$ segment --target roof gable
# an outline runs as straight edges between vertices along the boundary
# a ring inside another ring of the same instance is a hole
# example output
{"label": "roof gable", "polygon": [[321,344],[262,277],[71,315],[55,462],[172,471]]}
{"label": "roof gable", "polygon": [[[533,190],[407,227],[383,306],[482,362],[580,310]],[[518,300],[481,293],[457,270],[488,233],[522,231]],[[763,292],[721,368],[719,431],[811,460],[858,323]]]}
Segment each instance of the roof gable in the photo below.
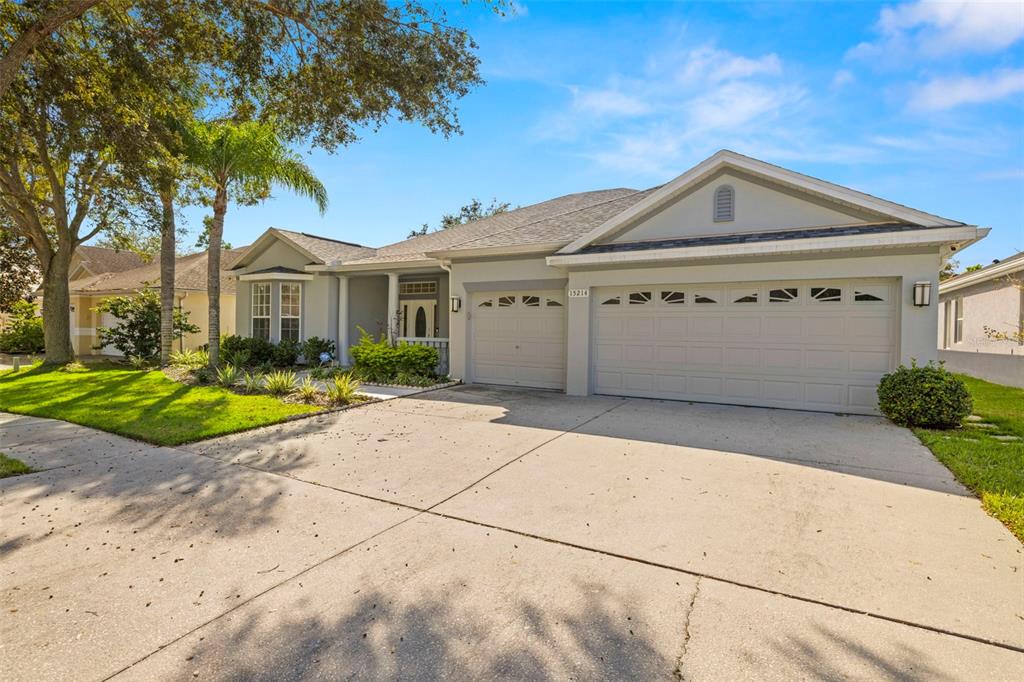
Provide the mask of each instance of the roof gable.
{"label": "roof gable", "polygon": [[[726,150],[722,150],[566,246],[559,253],[575,253],[592,244],[620,241],[620,237],[633,241],[748,232],[884,222],[888,221],[930,227],[955,226],[963,224],[792,171]],[[741,194],[736,195],[736,220],[729,223],[713,223],[711,194],[718,185],[716,178],[727,178],[726,183],[742,183],[752,198],[757,198],[755,210],[743,215]],[[688,206],[687,197],[694,198]]]}
{"label": "roof gable", "polygon": [[251,265],[268,249],[276,243],[283,243],[307,260],[307,264],[323,265],[338,260],[362,257],[372,255],[375,250],[361,245],[325,237],[275,228],[269,228],[249,247],[247,252],[235,263],[232,269],[240,269]]}

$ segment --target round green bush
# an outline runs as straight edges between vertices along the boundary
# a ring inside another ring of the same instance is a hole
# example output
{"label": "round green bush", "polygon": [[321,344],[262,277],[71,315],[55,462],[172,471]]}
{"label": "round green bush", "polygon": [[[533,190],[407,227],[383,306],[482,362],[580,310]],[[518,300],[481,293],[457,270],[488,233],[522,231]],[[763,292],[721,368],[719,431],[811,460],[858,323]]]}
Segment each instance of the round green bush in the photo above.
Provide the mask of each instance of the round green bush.
{"label": "round green bush", "polygon": [[882,377],[878,389],[879,410],[896,424],[912,427],[953,428],[960,426],[964,418],[971,414],[973,402],[965,383],[939,365],[930,363],[926,366],[900,367],[895,371]]}

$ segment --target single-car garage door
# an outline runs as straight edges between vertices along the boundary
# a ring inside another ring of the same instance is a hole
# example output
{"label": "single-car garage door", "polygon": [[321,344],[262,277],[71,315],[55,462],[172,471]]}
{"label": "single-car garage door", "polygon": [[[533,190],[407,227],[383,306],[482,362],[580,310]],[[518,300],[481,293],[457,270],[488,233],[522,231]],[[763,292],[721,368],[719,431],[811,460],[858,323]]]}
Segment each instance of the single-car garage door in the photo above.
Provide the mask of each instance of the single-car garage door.
{"label": "single-car garage door", "polygon": [[824,280],[787,282],[597,288],[592,295],[595,314],[593,383],[595,393],[862,413],[875,413],[877,381],[897,363],[897,282],[893,280]]}
{"label": "single-car garage door", "polygon": [[509,291],[474,294],[471,303],[472,365],[474,382],[559,389],[565,388],[565,320],[564,291]]}

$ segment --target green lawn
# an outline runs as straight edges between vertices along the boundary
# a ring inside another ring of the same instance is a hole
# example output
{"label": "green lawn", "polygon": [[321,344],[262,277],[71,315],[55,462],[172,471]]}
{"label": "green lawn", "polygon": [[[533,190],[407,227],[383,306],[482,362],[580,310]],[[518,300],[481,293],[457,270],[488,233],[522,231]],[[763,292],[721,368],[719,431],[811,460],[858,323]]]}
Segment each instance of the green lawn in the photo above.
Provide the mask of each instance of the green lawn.
{"label": "green lawn", "polygon": [[[1024,390],[995,384],[962,375],[974,399],[974,413],[995,428],[986,428],[968,423],[964,428],[953,431],[914,429],[917,436],[954,474],[960,481],[978,494],[985,509],[993,516],[1005,524],[1024,543]],[[1000,441],[996,436],[1016,436],[1022,440]]]}
{"label": "green lawn", "polygon": [[120,365],[99,364],[88,366],[88,371],[68,372],[41,366],[15,374],[11,371],[0,374],[0,410],[22,414],[59,419],[92,427],[160,445],[176,445],[280,422],[293,415],[319,411],[317,407],[299,404],[286,404],[273,397],[260,395],[239,395],[216,386],[187,386],[170,380],[161,371],[136,371]]}
{"label": "green lawn", "polygon": [[0,479],[24,474],[33,473],[33,469],[20,460],[8,456],[0,452]]}

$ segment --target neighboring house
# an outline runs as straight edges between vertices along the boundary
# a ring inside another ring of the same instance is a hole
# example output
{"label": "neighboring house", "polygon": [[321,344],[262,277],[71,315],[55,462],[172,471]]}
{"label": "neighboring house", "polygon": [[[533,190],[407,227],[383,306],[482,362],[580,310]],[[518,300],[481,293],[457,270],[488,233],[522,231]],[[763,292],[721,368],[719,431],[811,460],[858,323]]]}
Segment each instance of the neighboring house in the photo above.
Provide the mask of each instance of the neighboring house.
{"label": "neighboring house", "polygon": [[[1024,331],[1024,252],[977,270],[963,273],[939,284],[938,342],[940,359],[945,362],[948,369],[1004,384],[1024,387],[1024,348],[1018,336]],[[1017,333],[1018,340],[998,340],[985,333],[987,328],[1012,336]]]}
{"label": "neighboring house", "polygon": [[[113,327],[118,320],[107,313],[101,313],[95,309],[107,297],[131,295],[147,287],[159,292],[160,286],[160,263],[155,259],[150,263],[118,272],[109,272],[73,279],[70,284],[71,302],[71,331],[75,354],[86,355],[94,354],[119,355],[118,351],[111,347],[95,350],[98,340],[97,327]],[[208,343],[207,251],[181,257],[176,260],[175,281],[175,305],[181,310],[189,313],[189,321],[201,328],[199,333],[186,335],[175,343],[177,348],[196,348]],[[224,250],[222,254],[221,300],[221,334],[233,334],[235,317],[235,279],[226,272],[247,249]]]}
{"label": "neighboring house", "polygon": [[360,328],[449,349],[451,376],[469,382],[560,389],[574,395],[605,394],[874,414],[878,379],[899,364],[935,360],[936,295],[927,306],[914,306],[915,288],[936,288],[942,259],[985,236],[987,230],[923,212],[723,150],[668,183],[647,190],[615,189],[568,195],[376,249],[301,233],[270,228],[237,262],[237,332],[272,339],[320,336],[336,340],[343,361]]}

